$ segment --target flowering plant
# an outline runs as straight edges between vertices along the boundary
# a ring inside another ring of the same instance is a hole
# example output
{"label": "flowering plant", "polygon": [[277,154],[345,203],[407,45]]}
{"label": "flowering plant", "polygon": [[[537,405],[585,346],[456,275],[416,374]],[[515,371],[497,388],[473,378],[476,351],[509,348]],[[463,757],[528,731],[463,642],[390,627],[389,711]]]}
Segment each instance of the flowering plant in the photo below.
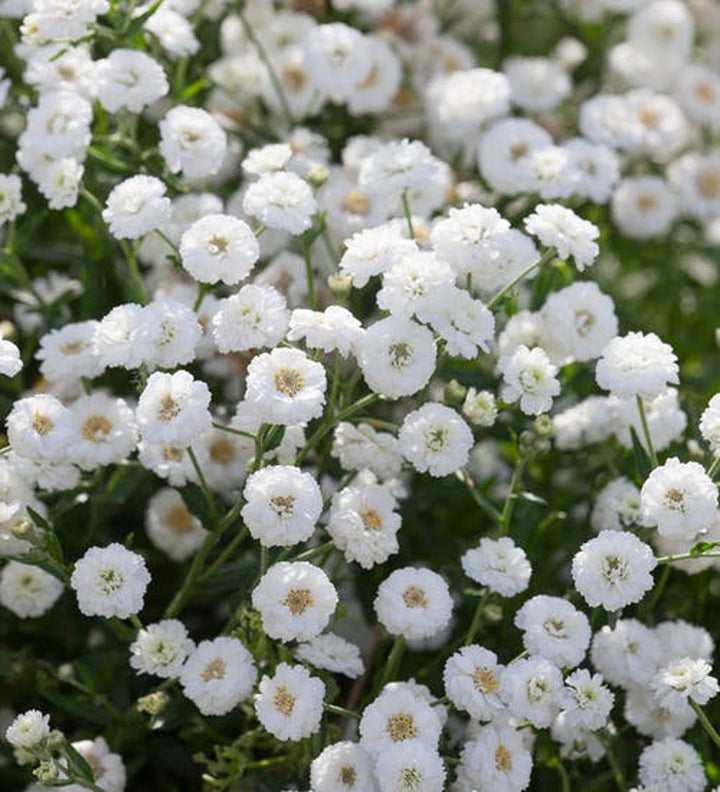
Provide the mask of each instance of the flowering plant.
{"label": "flowering plant", "polygon": [[713,668],[720,592],[720,391],[714,311],[720,222],[720,12],[710,0],[451,0],[155,0],[0,0],[5,58],[0,72],[0,584],[0,788],[11,790],[311,790],[315,792],[512,792],[529,789],[695,792],[720,787],[718,682]]}

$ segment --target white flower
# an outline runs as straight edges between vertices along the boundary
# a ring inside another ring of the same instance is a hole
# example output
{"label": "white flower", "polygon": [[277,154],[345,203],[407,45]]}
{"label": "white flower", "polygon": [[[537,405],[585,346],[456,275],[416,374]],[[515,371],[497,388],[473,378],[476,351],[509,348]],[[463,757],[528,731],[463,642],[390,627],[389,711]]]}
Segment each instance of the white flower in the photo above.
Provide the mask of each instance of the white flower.
{"label": "white flower", "polygon": [[[494,208],[487,208],[478,204],[468,204],[461,208],[450,208],[446,219],[442,219],[434,225],[431,234],[431,240],[436,253],[441,260],[448,262],[458,276],[473,273],[473,280],[475,284],[475,273],[492,268],[507,241],[510,225]],[[481,281],[476,284],[482,288],[492,288],[494,284],[488,287]]]}
{"label": "white flower", "polygon": [[44,377],[52,381],[85,378],[91,379],[101,373],[103,366],[93,346],[93,338],[100,324],[95,321],[67,323],[60,329],[51,330],[40,338],[40,346],[34,357],[41,361],[40,369]]}
{"label": "white flower", "polygon": [[15,748],[26,750],[35,750],[50,733],[49,722],[49,715],[33,709],[20,714],[15,718],[5,732],[5,738]]}
{"label": "white flower", "polygon": [[345,250],[339,264],[341,273],[350,276],[355,287],[360,288],[364,287],[371,277],[381,274],[405,256],[418,250],[415,242],[403,236],[402,228],[396,221],[357,232],[345,241]]}
{"label": "white flower", "polygon": [[599,235],[599,229],[593,224],[579,217],[569,208],[556,204],[539,204],[530,216],[525,219],[525,226],[528,232],[537,237],[544,246],[556,249],[559,258],[566,259],[572,256],[578,270],[582,271],[594,261],[599,250],[595,241]]}
{"label": "white flower", "polygon": [[279,562],[271,566],[262,577],[252,593],[252,605],[260,612],[265,632],[272,638],[286,642],[294,640],[307,640],[317,636],[325,629],[338,603],[338,594],[323,569],[307,562],[293,562]]}
{"label": "white flower", "polygon": [[513,717],[529,720],[535,728],[548,728],[559,711],[560,699],[562,693],[563,681],[561,672],[557,665],[542,657],[532,657],[513,662],[505,668],[503,679],[502,696]]}
{"label": "white flower", "polygon": [[423,321],[427,321],[444,341],[447,354],[451,356],[459,356],[469,360],[475,358],[480,350],[489,353],[489,346],[494,337],[495,327],[495,317],[481,300],[473,299],[467,291],[448,284],[442,285],[434,289],[422,306],[418,306],[418,315]]}
{"label": "white flower", "polygon": [[706,777],[701,758],[693,747],[679,739],[668,738],[654,742],[641,753],[639,761],[639,778],[641,783],[647,786],[656,785],[661,788],[671,789],[675,792],[702,792],[706,785]]}
{"label": "white flower", "polygon": [[649,400],[664,392],[668,384],[678,384],[678,370],[677,359],[671,347],[653,333],[630,332],[626,335],[613,338],[604,348],[596,366],[596,381],[600,387],[619,397],[639,396]]}
{"label": "white flower", "polygon": [[435,292],[443,286],[451,286],[455,279],[455,275],[449,265],[436,257],[434,253],[427,251],[417,251],[403,256],[399,261],[395,262],[382,274],[382,288],[375,294],[378,307],[391,313],[408,319],[415,315],[422,316],[431,310]]}
{"label": "white flower", "polygon": [[6,223],[12,221],[26,211],[27,207],[22,200],[22,180],[18,175],[12,174],[0,174],[0,229]]}
{"label": "white flower", "polygon": [[312,762],[310,766],[310,779],[311,787],[314,792],[377,792],[374,777],[374,766],[369,755],[359,744],[347,741],[342,741],[327,746]]}
{"label": "white flower", "polygon": [[532,570],[525,551],[516,545],[510,537],[501,537],[497,539],[482,537],[477,548],[473,548],[465,552],[461,558],[461,565],[466,575],[475,581],[504,597],[511,597],[527,589]]}
{"label": "white flower", "polygon": [[680,737],[696,723],[697,716],[689,704],[678,702],[674,710],[667,709],[659,705],[646,684],[642,687],[634,685],[626,689],[625,702],[623,713],[625,719],[639,734],[656,739],[661,739],[667,737]]}
{"label": "white flower", "polygon": [[531,166],[531,156],[533,152],[552,145],[552,138],[548,132],[530,119],[522,118],[505,118],[496,122],[482,135],[478,149],[479,169],[483,177],[495,191],[508,195],[533,191],[536,186],[536,178]]}
{"label": "white flower", "polygon": [[495,792],[519,792],[529,786],[533,763],[531,753],[526,746],[520,732],[501,722],[497,722],[481,728],[473,739],[466,742],[461,755],[461,763],[458,769],[458,779],[465,782],[464,790],[485,789]]}
{"label": "white flower", "polygon": [[446,772],[444,762],[437,752],[428,750],[410,743],[402,743],[382,749],[378,757],[375,770],[381,792],[440,792],[444,787]]}
{"label": "white flower", "polygon": [[326,633],[318,636],[305,643],[299,644],[295,653],[296,659],[309,663],[315,667],[342,674],[352,679],[362,676],[365,670],[358,646],[333,633]]}
{"label": "white flower", "polygon": [[640,496],[640,504],[641,516],[644,524],[657,527],[658,532],[663,536],[692,539],[696,534],[714,523],[718,504],[718,492],[715,484],[698,462],[681,463],[676,457],[672,457],[651,472],[641,489]]}
{"label": "white flower", "polygon": [[554,596],[536,595],[525,602],[515,616],[514,624],[523,631],[523,643],[527,652],[532,655],[538,655],[555,663],[560,667],[573,668],[583,661],[589,645],[591,636],[590,624],[586,616],[566,600]]}
{"label": "white flower", "polygon": [[630,480],[623,476],[612,480],[597,494],[595,503],[590,518],[591,525],[596,532],[607,530],[621,531],[640,522],[640,491]]}
{"label": "white flower", "polygon": [[250,694],[257,676],[252,655],[238,639],[221,635],[213,640],[201,641],[186,661],[180,673],[180,683],[186,696],[194,702],[203,715],[222,715],[229,712]]}
{"label": "white flower", "polygon": [[130,665],[139,673],[153,674],[162,678],[170,678],[178,676],[187,657],[195,648],[195,643],[189,638],[185,624],[175,619],[168,619],[157,623],[150,624],[138,631],[136,638],[130,646]]}
{"label": "white flower", "polygon": [[200,434],[210,428],[212,422],[209,410],[210,392],[205,382],[194,379],[189,372],[181,370],[172,374],[159,372],[153,373],[148,379],[145,387],[139,398],[136,414],[137,422],[144,440],[153,443],[188,445]]}
{"label": "white flower", "polygon": [[656,567],[656,561],[650,547],[629,532],[614,530],[602,530],[598,536],[584,543],[573,559],[572,566],[573,581],[578,591],[589,605],[602,607],[609,611],[616,611],[632,603],[639,602],[654,583],[651,572]]}
{"label": "white flower", "polygon": [[364,569],[369,569],[376,564],[385,562],[388,557],[398,551],[397,533],[401,525],[401,517],[396,511],[398,504],[394,497],[383,487],[373,483],[357,483],[347,487],[333,495],[331,509],[328,517],[326,529],[338,549],[342,550],[347,561],[357,561]]}
{"label": "white flower", "polygon": [[161,367],[169,369],[179,365],[187,364],[195,360],[197,347],[201,341],[203,330],[198,320],[198,316],[191,307],[168,297],[150,302],[143,310],[147,323],[156,325],[157,329],[152,349],[148,350],[145,361],[149,369]]}
{"label": "white flower", "polygon": [[123,108],[137,114],[145,107],[166,94],[169,86],[163,69],[154,59],[140,50],[115,48],[108,57],[96,62],[93,74],[93,92],[104,109],[114,114]]}
{"label": "white flower", "polygon": [[[96,785],[105,792],[124,792],[126,788],[126,770],[122,758],[119,754],[111,752],[107,743],[103,737],[98,737],[93,740],[84,740],[71,743],[73,748],[83,757],[90,766],[93,772],[93,779]],[[71,784],[63,788],[70,792],[81,792],[87,787],[77,784]],[[61,778],[65,775],[61,773]]]}
{"label": "white flower", "polygon": [[159,149],[170,171],[174,173],[181,172],[186,179],[194,180],[212,176],[218,172],[224,161],[227,147],[226,135],[219,123],[206,111],[200,108],[179,105],[172,108],[159,124],[160,138]]}
{"label": "white flower", "polygon": [[561,362],[568,360],[588,361],[598,357],[606,346],[617,334],[618,324],[612,299],[601,292],[594,282],[578,282],[551,294],[546,301],[541,311],[543,323],[543,346],[554,359]]}
{"label": "white flower", "polygon": [[0,374],[10,377],[14,377],[21,370],[23,365],[20,356],[20,352],[17,346],[12,342],[0,338]]}
{"label": "white flower", "polygon": [[[68,334],[67,340],[70,350],[66,371],[80,371],[85,367],[91,370],[93,363],[101,368],[112,367],[137,368],[151,356],[162,335],[162,327],[156,315],[146,307],[131,303],[116,306],[95,326],[91,341],[91,349],[86,349],[89,341],[87,334],[83,336],[82,327],[78,327],[72,334]],[[65,340],[66,327],[61,330],[62,338],[54,338],[51,332],[50,337],[55,341]]]}
{"label": "white flower", "polygon": [[358,360],[366,382],[373,391],[389,398],[397,398],[416,393],[426,385],[435,369],[436,353],[434,340],[431,332],[426,328],[412,321],[398,317],[391,316],[374,323],[365,331],[358,344]]}
{"label": "white flower", "polygon": [[91,470],[99,466],[122,462],[135,449],[138,438],[137,429],[133,413],[124,400],[113,398],[102,392],[96,391],[90,395],[81,397],[70,406],[71,420],[73,424],[75,437],[72,446],[67,449],[66,461],[71,462],[86,470]]}
{"label": "white flower", "polygon": [[565,69],[554,59],[539,57],[511,57],[502,66],[510,85],[512,103],[524,109],[533,112],[547,112],[553,110],[571,91],[571,81]]}
{"label": "white flower", "polygon": [[311,227],[313,215],[317,212],[317,204],[310,187],[305,181],[292,172],[280,171],[262,174],[259,179],[248,187],[243,200],[243,211],[269,228],[283,230],[294,235],[300,234]]}
{"label": "white flower", "polygon": [[591,675],[586,669],[580,669],[567,676],[565,680],[565,687],[562,700],[563,714],[567,728],[595,731],[606,726],[608,718],[613,707],[614,697],[611,691],[607,688],[601,675],[597,674]]}
{"label": "white flower", "polygon": [[173,561],[180,562],[192,556],[205,539],[207,533],[199,520],[190,513],[179,492],[169,488],[163,488],[153,495],[148,502],[145,518],[145,528],[152,543]]}
{"label": "white flower", "polygon": [[183,268],[197,281],[211,284],[219,281],[229,285],[237,284],[248,276],[259,257],[260,250],[257,238],[246,223],[232,215],[210,213],[205,215],[194,222],[182,235],[179,246],[179,252]]}
{"label": "white flower", "polygon": [[42,616],[53,606],[64,590],[62,582],[52,575],[38,567],[28,565],[15,561],[9,561],[0,572],[0,604],[20,618],[36,618]]}
{"label": "white flower", "polygon": [[428,402],[405,417],[398,436],[399,449],[408,461],[420,472],[428,472],[431,476],[440,477],[450,474],[466,465],[473,445],[473,435],[467,424],[454,410],[439,403]]}
{"label": "white flower", "polygon": [[264,546],[289,546],[310,539],[323,508],[323,501],[320,489],[312,475],[293,466],[277,465],[264,468],[253,473],[248,477],[243,493],[246,503],[240,513],[251,535]]}
{"label": "white flower", "polygon": [[488,427],[493,426],[497,417],[497,407],[494,394],[487,390],[477,391],[474,387],[470,387],[467,391],[462,407],[462,415],[474,426],[479,426]]}
{"label": "white flower", "polygon": [[108,224],[111,235],[119,239],[138,239],[147,233],[163,226],[170,220],[171,202],[165,195],[166,189],[164,183],[152,176],[138,175],[127,179],[115,186],[108,196],[102,218]]}
{"label": "white flower", "polygon": [[242,287],[239,292],[219,302],[212,319],[212,335],[218,350],[223,353],[276,346],[286,333],[290,316],[284,297],[274,287],[249,284]]}
{"label": "white flower", "polygon": [[427,699],[421,696],[415,685],[402,682],[387,684],[376,699],[365,708],[359,726],[361,746],[375,759],[387,748],[402,744],[410,744],[426,750],[436,750],[442,729],[442,723],[440,715]]}
{"label": "white flower", "polygon": [[482,721],[496,720],[505,708],[500,696],[503,682],[504,666],[498,663],[496,654],[480,646],[473,645],[463,647],[450,657],[445,664],[443,678],[447,697],[458,709],[468,712],[472,718]]}
{"label": "white flower", "polygon": [[664,179],[658,176],[646,175],[647,176],[626,177],[619,183],[612,196],[611,207],[612,219],[622,233],[632,238],[641,240],[662,237],[667,233],[678,215],[678,201],[676,195]]}
{"label": "white flower", "polygon": [[283,170],[293,156],[293,148],[287,143],[274,143],[251,149],[242,161],[241,165],[245,173],[258,176],[266,172]]}
{"label": "white flower", "polygon": [[372,66],[367,39],[357,30],[342,22],[314,26],[303,39],[302,44],[305,62],[311,80],[332,100],[339,103],[345,101],[351,96],[356,85],[367,78]]}
{"label": "white flower", "polygon": [[273,677],[263,676],[260,682],[258,693],[254,695],[255,709],[259,722],[280,741],[300,740],[313,734],[320,726],[322,716],[325,685],[321,680],[310,675],[303,666],[291,666],[283,662],[277,666]]}
{"label": "white flower", "polygon": [[650,682],[650,686],[659,705],[671,711],[681,709],[691,700],[700,705],[704,705],[712,698],[717,695],[719,688],[717,679],[711,675],[712,669],[711,665],[703,659],[694,659],[687,656],[674,661],[660,669]]}
{"label": "white flower", "polygon": [[39,394],[18,400],[14,403],[6,421],[8,441],[17,455],[33,460],[57,461],[64,457],[67,447],[71,444],[73,437],[71,414],[56,397],[46,394]]}
{"label": "white flower", "polygon": [[293,311],[290,319],[287,337],[288,341],[296,341],[304,339],[306,346],[315,349],[321,349],[326,352],[337,350],[343,357],[347,357],[358,341],[362,333],[362,327],[360,322],[350,311],[340,306],[332,305],[321,312],[298,308]]}
{"label": "white flower", "polygon": [[340,464],[345,471],[369,469],[381,480],[396,478],[401,471],[403,460],[395,437],[389,433],[376,431],[370,424],[362,423],[356,425],[340,421],[335,430],[331,454],[340,460]]}
{"label": "white flower", "polygon": [[260,354],[253,359],[248,367],[246,382],[246,401],[257,408],[264,422],[287,425],[304,424],[321,415],[325,402],[326,378],[325,369],[321,364],[311,360],[298,349],[276,348],[272,352]]}
{"label": "white flower", "polygon": [[441,164],[422,141],[403,139],[382,144],[371,154],[362,160],[359,175],[360,186],[376,193],[399,195],[405,190],[420,187],[432,179]]}
{"label": "white flower", "polygon": [[143,558],[138,554],[129,550],[116,542],[104,547],[92,547],[76,562],[70,581],[71,587],[75,590],[80,611],[87,616],[99,615],[107,618],[116,617],[124,619],[139,612],[142,608],[146,589],[151,579]]}
{"label": "white flower", "polygon": [[594,635],[591,651],[592,664],[612,684],[625,687],[646,686],[661,663],[662,649],[656,633],[633,618],[618,620],[614,628],[606,626]]}
{"label": "white flower", "polygon": [[720,394],[716,394],[711,398],[701,416],[699,427],[702,436],[708,444],[713,452],[717,453],[720,449]]}
{"label": "white flower", "polygon": [[540,347],[529,348],[521,343],[509,356],[501,357],[497,365],[503,375],[504,385],[502,391],[502,399],[509,402],[519,401],[522,412],[528,415],[539,415],[549,410],[552,405],[553,397],[560,394],[560,384],[556,378],[557,368],[550,360],[546,352]]}
{"label": "white flower", "polygon": [[393,571],[380,585],[373,604],[379,621],[390,633],[411,640],[431,637],[435,635],[449,624],[453,605],[448,586],[443,578],[430,570],[406,567]]}

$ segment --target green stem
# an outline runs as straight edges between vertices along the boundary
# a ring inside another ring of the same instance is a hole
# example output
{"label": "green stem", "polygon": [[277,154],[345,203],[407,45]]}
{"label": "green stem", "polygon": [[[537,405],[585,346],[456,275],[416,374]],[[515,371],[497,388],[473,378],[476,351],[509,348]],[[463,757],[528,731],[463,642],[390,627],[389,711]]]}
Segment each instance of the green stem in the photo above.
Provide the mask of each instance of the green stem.
{"label": "green stem", "polygon": [[308,561],[316,556],[321,555],[328,550],[334,549],[335,545],[333,541],[329,541],[305,551],[290,560],[293,562],[304,561]]}
{"label": "green stem", "polygon": [[198,583],[210,578],[232,557],[234,553],[248,535],[247,529],[238,530],[238,532],[223,550],[214,562],[206,568],[198,578]]}
{"label": "green stem", "polygon": [[617,787],[620,792],[626,792],[626,786],[622,770],[619,765],[612,749],[612,741],[610,737],[600,732],[596,732],[599,738],[605,747],[607,760],[611,768],[614,780]]}
{"label": "green stem", "polygon": [[208,485],[201,467],[192,447],[188,447],[188,454],[196,473],[207,504],[211,522],[210,528],[216,528],[216,510],[214,497]]}
{"label": "green stem", "polygon": [[490,595],[490,591],[488,588],[479,599],[469,628],[465,638],[464,645],[471,645],[480,627],[482,620],[483,612]]}
{"label": "green stem", "polygon": [[500,523],[501,514],[486,498],[479,493],[473,480],[467,470],[463,469],[457,473],[459,479],[466,487],[471,497],[480,508],[496,524]]}
{"label": "green stem", "polygon": [[219,534],[214,532],[208,532],[202,544],[195,555],[181,587],[167,608],[164,615],[164,619],[174,618],[182,609],[191,595],[205,560],[218,539]]}
{"label": "green stem", "polygon": [[311,250],[312,246],[312,237],[307,234],[312,234],[312,230],[303,234],[301,240],[307,282],[308,298],[308,304],[311,310],[316,310],[317,305],[316,302],[314,275]]}
{"label": "green stem", "polygon": [[415,234],[410,206],[407,192],[407,188],[405,188],[402,193],[401,199],[404,213],[408,228],[410,239],[415,240]]}
{"label": "green stem", "polygon": [[688,702],[697,715],[703,727],[710,738],[715,745],[720,748],[720,735],[707,716],[700,705],[689,697]]}
{"label": "green stem", "polygon": [[180,252],[178,247],[169,237],[162,229],[156,227],[155,232],[167,245],[171,247],[175,254],[179,256]]}
{"label": "green stem", "polygon": [[648,455],[649,455],[652,467],[654,468],[658,466],[658,461],[648,423],[645,409],[643,401],[640,396],[636,396],[636,401],[641,422],[643,433],[647,446]]}
{"label": "green stem", "polygon": [[196,313],[198,311],[202,302],[204,298],[208,293],[211,289],[211,285],[204,283],[200,283],[198,286],[197,296],[194,302],[192,310]]}
{"label": "green stem", "polygon": [[509,531],[512,516],[516,499],[516,494],[520,484],[525,465],[525,459],[521,456],[517,462],[510,482],[508,495],[499,519],[500,531],[501,535],[506,535]]}
{"label": "green stem", "polygon": [[249,432],[242,431],[220,423],[214,422],[212,424],[213,428],[230,433],[243,437],[251,439],[254,441],[256,440],[256,435]]}
{"label": "green stem", "polygon": [[556,255],[554,249],[549,249],[538,259],[523,270],[487,302],[488,309],[492,309],[519,283],[523,280],[534,270],[541,267],[545,264],[554,259]]}
{"label": "green stem", "polygon": [[655,586],[650,599],[647,605],[647,610],[649,614],[652,614],[657,605],[670,577],[671,572],[671,568],[669,565],[664,567],[659,580]]}
{"label": "green stem", "polygon": [[334,714],[340,715],[347,718],[359,719],[361,716],[357,713],[340,706],[332,704],[325,704],[324,707],[325,711]]}
{"label": "green stem", "polygon": [[263,577],[267,571],[269,566],[269,551],[267,547],[261,544],[260,553],[260,561],[259,578]]}
{"label": "green stem", "polygon": [[139,618],[136,614],[131,614],[129,618],[131,622],[138,632],[144,629],[142,623]]}
{"label": "green stem", "polygon": [[714,458],[707,470],[707,475],[713,480],[720,467],[720,453],[714,457]]}
{"label": "green stem", "polygon": [[333,418],[320,426],[296,456],[295,465],[299,466],[316,444],[339,423],[349,417],[365,408],[380,398],[377,393],[370,393],[360,399],[340,412]]}
{"label": "green stem", "polygon": [[561,788],[562,792],[571,792],[571,789],[569,777],[567,771],[562,763],[558,760],[556,767],[560,776],[561,784]]}
{"label": "green stem", "polygon": [[690,552],[681,554],[656,557],[657,564],[667,564],[679,561],[690,560],[695,560],[703,558],[720,558],[720,552],[707,552],[694,554]]}
{"label": "green stem", "polygon": [[398,669],[406,646],[406,642],[404,636],[397,636],[387,659],[382,673],[379,687],[382,689],[388,682],[393,680],[397,674]]}
{"label": "green stem", "polygon": [[132,295],[134,299],[142,305],[147,305],[147,296],[144,283],[141,275],[134,247],[125,240],[121,238],[118,242],[124,254],[132,287]]}

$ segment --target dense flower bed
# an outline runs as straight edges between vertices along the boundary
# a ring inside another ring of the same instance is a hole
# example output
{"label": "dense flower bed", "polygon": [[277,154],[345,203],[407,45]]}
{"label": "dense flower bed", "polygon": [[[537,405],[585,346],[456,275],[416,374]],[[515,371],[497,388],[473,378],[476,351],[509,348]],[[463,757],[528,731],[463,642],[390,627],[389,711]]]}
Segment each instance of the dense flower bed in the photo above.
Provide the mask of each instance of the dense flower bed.
{"label": "dense flower bed", "polygon": [[714,663],[720,601],[720,370],[716,329],[720,235],[720,9],[709,0],[286,0],[155,0],[0,0],[0,410],[6,431],[0,443],[0,784],[2,790],[309,790],[313,792],[513,792],[521,790],[676,792],[720,791],[720,709]]}

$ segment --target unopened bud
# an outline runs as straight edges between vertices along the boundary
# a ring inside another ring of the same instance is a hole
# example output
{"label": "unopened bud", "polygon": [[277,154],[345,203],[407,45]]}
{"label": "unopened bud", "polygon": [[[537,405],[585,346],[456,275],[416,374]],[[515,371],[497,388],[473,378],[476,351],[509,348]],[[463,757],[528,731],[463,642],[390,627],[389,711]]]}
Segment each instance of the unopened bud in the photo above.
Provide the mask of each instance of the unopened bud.
{"label": "unopened bud", "polygon": [[170,700],[168,694],[163,691],[156,691],[140,698],[137,702],[137,709],[142,712],[154,717],[158,716],[165,708]]}
{"label": "unopened bud", "polygon": [[552,437],[554,431],[553,422],[549,415],[543,414],[536,418],[533,424],[534,431],[539,438],[548,438]]}
{"label": "unopened bud", "polygon": [[311,186],[316,190],[323,186],[329,177],[329,172],[326,167],[319,163],[315,163],[310,168],[307,175],[307,179]]}
{"label": "unopened bud", "polygon": [[32,541],[34,531],[34,527],[32,523],[29,519],[22,517],[13,522],[11,526],[10,531],[14,538],[27,541]]}
{"label": "unopened bud", "polygon": [[57,764],[54,760],[50,759],[41,761],[37,768],[33,772],[33,773],[40,783],[46,785],[52,785],[59,778],[59,770]]}
{"label": "unopened bud", "polygon": [[451,406],[458,406],[462,404],[468,389],[456,380],[454,379],[446,384],[444,391],[444,401]]}
{"label": "unopened bud", "polygon": [[336,298],[343,299],[349,295],[352,288],[352,280],[349,276],[341,275],[330,275],[327,279],[328,287]]}

